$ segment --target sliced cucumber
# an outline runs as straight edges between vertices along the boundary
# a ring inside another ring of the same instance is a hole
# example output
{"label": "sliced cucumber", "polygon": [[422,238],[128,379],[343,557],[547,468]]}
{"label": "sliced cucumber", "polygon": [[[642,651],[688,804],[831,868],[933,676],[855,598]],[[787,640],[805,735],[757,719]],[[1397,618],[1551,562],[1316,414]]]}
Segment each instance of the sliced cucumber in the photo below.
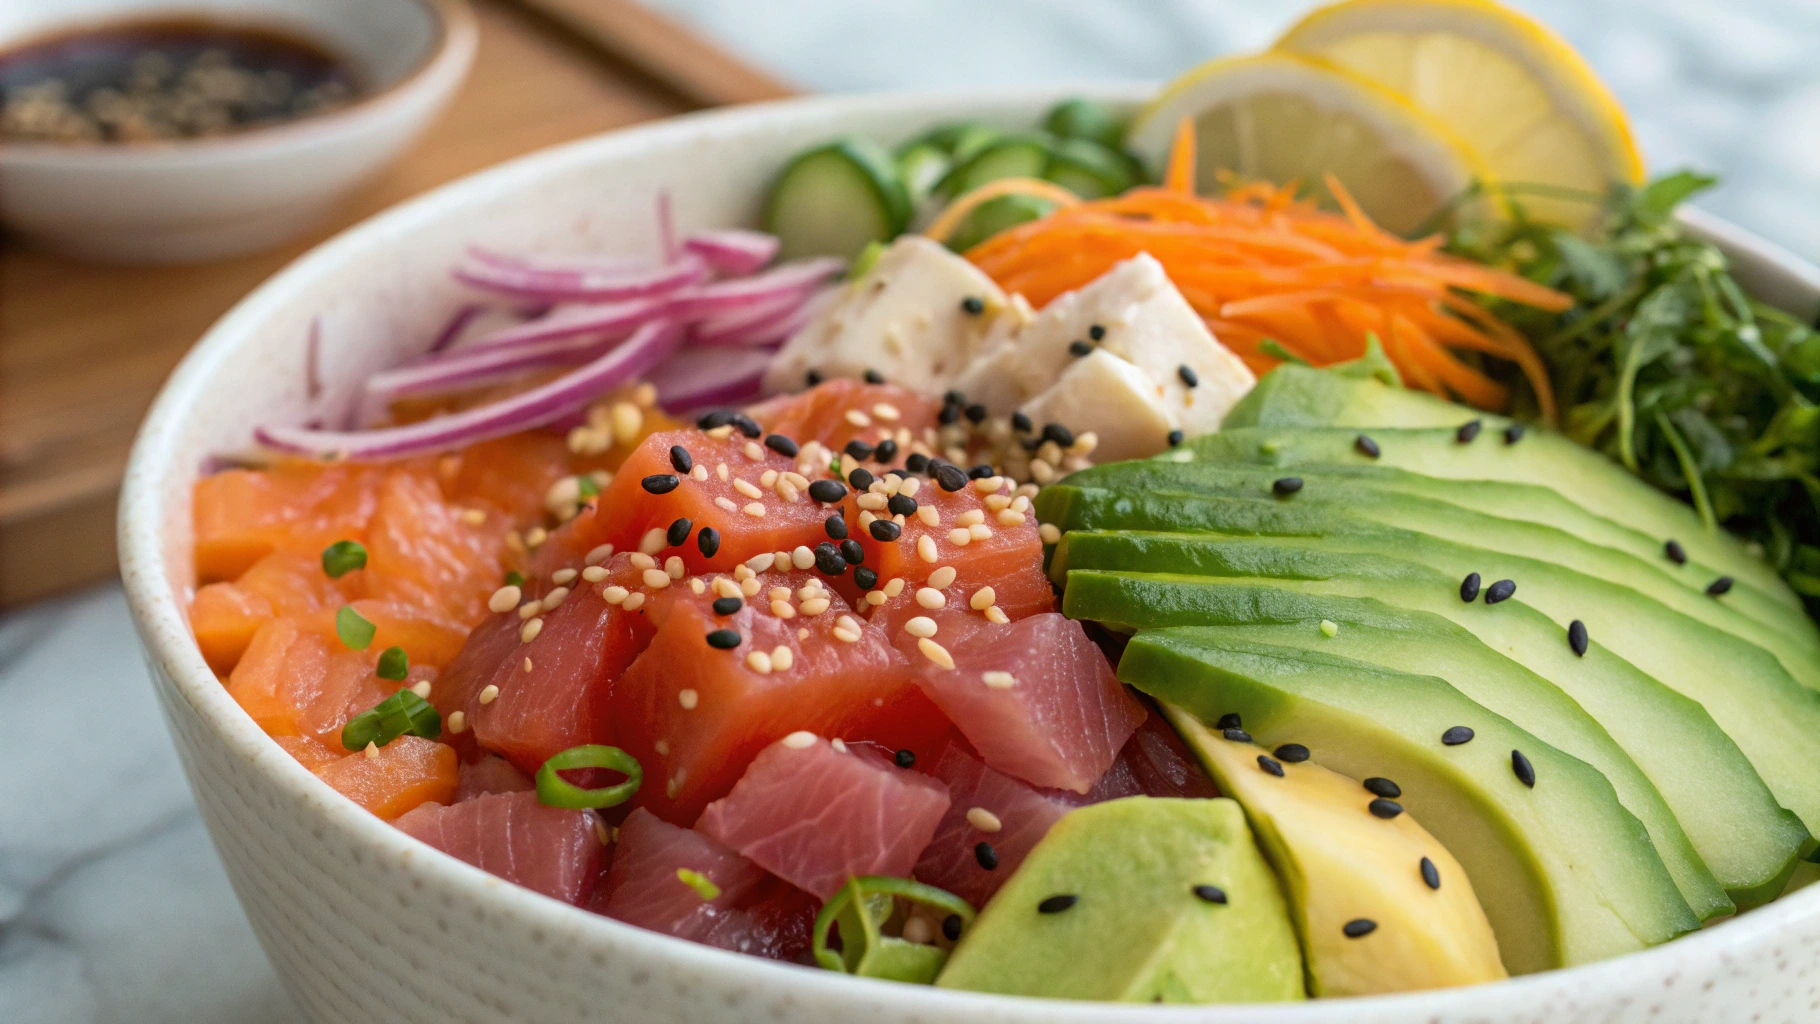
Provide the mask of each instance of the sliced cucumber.
{"label": "sliced cucumber", "polygon": [[1077,98],[1063,101],[1051,109],[1045,117],[1043,124],[1044,129],[1059,137],[1085,139],[1114,150],[1120,146],[1126,129],[1126,121],[1101,104]]}
{"label": "sliced cucumber", "polygon": [[887,241],[905,230],[913,209],[895,161],[879,145],[860,137],[847,137],[798,155],[782,172],[772,187],[765,213],[765,228],[781,239],[781,256],[787,259],[819,254],[853,257],[872,241]]}
{"label": "sliced cucumber", "polygon": [[928,142],[918,142],[907,147],[898,154],[897,161],[900,175],[913,208],[918,206],[932,194],[937,184],[947,173],[951,166],[951,159],[946,151]]}
{"label": "sliced cucumber", "polygon": [[1059,184],[1085,199],[1093,199],[1120,194],[1135,184],[1128,161],[1115,151],[1095,142],[1079,138],[1066,138],[1058,141],[1054,148],[1051,161],[1044,175],[1048,180]]}
{"label": "sliced cucumber", "polygon": [[948,196],[960,195],[989,182],[1010,177],[1042,177],[1050,163],[1053,140],[1043,133],[1024,133],[1002,137],[968,159],[957,158],[955,167],[940,184],[939,189]]}
{"label": "sliced cucumber", "polygon": [[1045,199],[1023,195],[1007,195],[988,200],[970,213],[948,241],[949,246],[957,251],[964,251],[1002,231],[1022,223],[1045,216],[1054,209],[1055,204]]}

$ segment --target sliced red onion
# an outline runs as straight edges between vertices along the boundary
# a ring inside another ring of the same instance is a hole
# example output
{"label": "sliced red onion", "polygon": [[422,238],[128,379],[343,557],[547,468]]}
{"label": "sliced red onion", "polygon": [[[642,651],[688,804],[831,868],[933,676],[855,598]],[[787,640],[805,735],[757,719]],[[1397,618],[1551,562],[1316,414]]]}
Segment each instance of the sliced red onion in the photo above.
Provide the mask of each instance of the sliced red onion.
{"label": "sliced red onion", "polygon": [[487,405],[407,425],[363,431],[322,431],[283,426],[265,426],[254,429],[257,442],[271,450],[319,458],[392,459],[442,451],[546,425],[582,408],[606,390],[647,374],[677,350],[685,334],[673,321],[661,320],[646,324],[633,337],[585,365],[544,385]]}
{"label": "sliced red onion", "polygon": [[556,271],[504,265],[493,261],[472,259],[455,267],[453,274],[459,280],[474,287],[522,298],[555,302],[608,302],[669,294],[707,278],[707,266],[700,258],[685,253],[677,262],[663,266],[605,270],[570,270]]}
{"label": "sliced red onion", "polygon": [[368,395],[390,398],[465,390],[501,382],[531,371],[588,362],[625,339],[623,334],[616,337],[589,335],[556,338],[508,347],[458,350],[435,359],[379,371],[367,379],[365,386]]}
{"label": "sliced red onion", "polygon": [[647,379],[656,388],[660,404],[668,411],[679,412],[710,405],[732,403],[757,396],[762,377],[773,357],[772,350],[752,349],[730,351],[698,348],[678,351],[648,375]]}
{"label": "sliced red onion", "polygon": [[742,276],[758,272],[775,256],[780,246],[777,236],[761,232],[742,230],[703,231],[689,236],[682,243],[684,249],[704,259],[714,271],[730,276]]}
{"label": "sliced red onion", "polygon": [[753,302],[783,294],[805,295],[816,286],[844,269],[846,261],[831,257],[817,257],[783,264],[765,272],[748,277],[696,285],[671,293],[670,315],[685,319],[702,317],[743,307]]}
{"label": "sliced red onion", "polygon": [[651,261],[625,257],[588,254],[557,257],[536,257],[522,256],[471,245],[465,252],[470,260],[499,268],[541,275],[568,278],[593,274],[648,270],[652,267]]}
{"label": "sliced red onion", "polygon": [[639,326],[660,316],[665,311],[665,303],[660,297],[599,304],[571,304],[554,307],[541,317],[485,334],[461,346],[459,351],[465,353],[507,348],[584,335],[624,337]]}
{"label": "sliced red onion", "polygon": [[712,346],[729,344],[725,339],[745,332],[756,326],[770,323],[788,316],[801,307],[807,299],[803,295],[792,292],[752,301],[750,304],[700,319],[691,327],[691,339],[696,344]]}
{"label": "sliced red onion", "polygon": [[482,303],[468,303],[459,308],[452,316],[435,338],[427,350],[428,355],[438,353],[452,346],[474,319],[488,308]]}
{"label": "sliced red onion", "polygon": [[666,263],[675,262],[681,253],[677,240],[674,224],[671,196],[667,189],[661,189],[657,194],[656,207],[660,248]]}
{"label": "sliced red onion", "polygon": [[738,327],[724,330],[711,338],[696,335],[696,344],[706,347],[745,347],[774,346],[783,342],[800,330],[820,313],[838,289],[826,289],[781,311]]}

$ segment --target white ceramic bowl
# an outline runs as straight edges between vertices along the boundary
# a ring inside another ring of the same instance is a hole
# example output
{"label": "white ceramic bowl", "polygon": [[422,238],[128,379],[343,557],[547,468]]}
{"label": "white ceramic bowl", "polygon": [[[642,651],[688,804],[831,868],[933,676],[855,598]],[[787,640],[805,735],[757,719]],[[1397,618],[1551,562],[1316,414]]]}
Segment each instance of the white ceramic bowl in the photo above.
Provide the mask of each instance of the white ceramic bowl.
{"label": "white ceramic bowl", "polygon": [[0,142],[0,222],[22,236],[78,257],[117,262],[187,262],[218,258],[266,247],[296,235],[320,220],[334,201],[413,142],[453,95],[472,62],[478,31],[464,0],[5,0],[0,3],[0,48],[90,24],[175,14],[288,29],[343,58],[373,91],[346,108],[274,127],[206,140],[108,145]]}
{"label": "white ceramic bowl", "polygon": [[[189,490],[209,453],[245,446],[255,422],[299,420],[345,408],[365,373],[413,350],[460,300],[445,268],[469,241],[517,251],[655,252],[653,195],[670,188],[682,227],[750,223],[766,181],[792,151],[845,130],[898,139],[941,119],[967,117],[1025,126],[1063,93],[1054,88],[964,96],[889,96],[798,101],[681,118],[562,146],[466,179],[383,214],[317,248],[257,290],[216,325],[170,380],[138,438],[123,493],[120,546],[125,584],[163,708],[225,867],[273,964],[314,1021],[653,1022],[845,1021],[896,1024],[942,1020],[1042,1024],[1057,1022],[1313,1022],[1359,1024],[1629,1024],[1647,1021],[1810,1021],[1820,1018],[1820,886],[1658,949],[1591,966],[1466,989],[1302,1004],[1185,1008],[1067,1003],[981,996],[848,977],[729,954],[623,925],[515,887],[409,839],[324,786],[258,730],[209,672],[186,627],[184,609],[191,586]],[[1810,268],[1734,230],[1725,229],[1757,286],[1810,315],[1820,303],[1820,281]],[[327,391],[312,401],[304,387],[305,336],[319,321]],[[1142,94],[1128,87],[1097,94],[1121,102]]]}

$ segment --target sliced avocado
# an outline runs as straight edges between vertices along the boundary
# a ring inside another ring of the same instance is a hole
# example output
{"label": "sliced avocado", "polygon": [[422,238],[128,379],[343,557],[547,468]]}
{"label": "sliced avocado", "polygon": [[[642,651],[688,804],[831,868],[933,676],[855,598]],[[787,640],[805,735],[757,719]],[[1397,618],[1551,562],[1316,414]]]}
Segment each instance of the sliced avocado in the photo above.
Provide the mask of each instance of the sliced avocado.
{"label": "sliced avocado", "polygon": [[[1343,374],[1285,364],[1271,372],[1223,419],[1222,430],[1243,427],[1363,427],[1380,449],[1379,463],[1439,477],[1532,483],[1551,488],[1590,511],[1667,540],[1676,539],[1692,557],[1768,591],[1786,589],[1770,565],[1748,553],[1737,540],[1722,531],[1708,530],[1693,508],[1661,492],[1601,454],[1545,429],[1528,428],[1517,443],[1507,443],[1502,433],[1512,421],[1450,403],[1421,392],[1393,386],[1369,375]],[[1477,418],[1483,427],[1471,443],[1459,443],[1456,429]],[[1352,446],[1359,432],[1355,429],[1344,442]]]}
{"label": "sliced avocado", "polygon": [[[1184,710],[1165,703],[1163,712],[1221,788],[1242,806],[1266,856],[1282,884],[1302,945],[1310,995],[1328,998],[1468,985],[1506,977],[1494,935],[1466,874],[1451,854],[1408,813],[1371,812],[1374,794],[1356,781],[1309,761],[1306,751],[1271,751],[1234,735],[1212,731]],[[1372,930],[1355,938],[1347,935],[1346,925],[1361,920],[1372,922]],[[1398,796],[1379,779],[1375,781],[1382,792]]]}
{"label": "sliced avocado", "polygon": [[[1401,800],[1464,865],[1493,928],[1504,965],[1512,975],[1601,960],[1669,940],[1699,926],[1637,819],[1622,807],[1610,784],[1595,770],[1481,707],[1439,678],[1382,670],[1352,659],[1234,640],[1191,627],[1143,631],[1132,638],[1119,664],[1119,678],[1210,723],[1237,714],[1245,731],[1267,746],[1298,742],[1313,751],[1316,762],[1347,776],[1393,778],[1401,785]],[[1454,738],[1461,727],[1473,730],[1471,741],[1448,743]]]}
{"label": "sliced avocado", "polygon": [[[1467,509],[1433,498],[1378,490],[1341,478],[1310,474],[1293,477],[1301,488],[1280,501],[1286,517],[1301,513],[1325,526],[1348,516],[1505,553],[1542,560],[1646,593],[1665,605],[1772,652],[1791,675],[1808,687],[1820,687],[1820,633],[1804,612],[1767,602],[1749,612],[1734,598],[1719,602],[1705,592],[1705,581],[1694,587],[1655,564],[1672,565],[1665,557],[1651,562],[1590,542],[1553,527]],[[1096,467],[1068,477],[1068,485],[1099,488],[1111,493],[1176,492],[1256,499],[1272,495],[1275,483],[1286,479],[1282,470],[1207,462],[1186,463],[1138,461]]]}
{"label": "sliced avocado", "polygon": [[1220,636],[1353,658],[1381,668],[1443,678],[1470,699],[1599,770],[1613,786],[1625,808],[1641,820],[1685,899],[1702,921],[1733,912],[1736,906],[1701,858],[1657,786],[1593,717],[1556,685],[1489,648],[1461,626],[1432,613],[1404,611],[1374,599],[1298,593],[1271,585],[1270,580],[1220,581],[1205,579],[1193,584],[1192,603],[1171,595],[1153,605],[1147,598],[1170,585],[1095,572],[1072,573],[1066,597],[1068,614],[1123,630],[1189,625],[1219,627]]}
{"label": "sliced avocado", "polygon": [[[1809,835],[1797,817],[1778,802],[1770,777],[1791,794],[1787,801],[1820,799],[1807,742],[1789,742],[1779,726],[1746,718],[1736,738],[1721,729],[1706,709],[1621,659],[1593,639],[1582,657],[1562,642],[1560,627],[1518,599],[1491,606],[1460,601],[1457,580],[1428,566],[1404,559],[1288,547],[1264,540],[1127,532],[1077,532],[1066,535],[1053,556],[1052,575],[1067,580],[1063,608],[1073,617],[1105,621],[1112,628],[1128,631],[1155,625],[1219,621],[1233,596],[1213,583],[1258,582],[1296,593],[1375,598],[1395,607],[1438,614],[1466,628],[1489,647],[1556,684],[1600,722],[1655,783],[1703,859],[1733,899],[1746,909],[1773,898]],[[1152,573],[1159,566],[1179,575]]]}
{"label": "sliced avocado", "polygon": [[1260,856],[1240,806],[1231,800],[1131,797],[1074,809],[1055,824],[994,896],[956,946],[935,984],[940,987],[1007,994],[1090,1000],[1214,1003],[1282,1001],[1304,999],[1301,955],[1278,882]]}

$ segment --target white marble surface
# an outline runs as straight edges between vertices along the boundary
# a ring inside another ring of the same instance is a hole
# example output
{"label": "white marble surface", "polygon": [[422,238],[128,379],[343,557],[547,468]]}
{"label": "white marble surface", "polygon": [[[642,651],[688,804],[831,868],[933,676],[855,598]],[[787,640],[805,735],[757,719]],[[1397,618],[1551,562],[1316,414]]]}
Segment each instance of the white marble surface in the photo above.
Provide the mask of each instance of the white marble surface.
{"label": "white marble surface", "polygon": [[[150,692],[118,587],[106,587],[0,618],[0,1024],[286,1024],[297,1019],[241,916],[195,812]],[[924,0],[903,4],[800,0],[656,0],[734,48],[806,87],[825,91],[1168,76],[1210,55],[1260,45],[1309,4],[1308,0]],[[1707,204],[1810,256],[1820,257],[1820,6],[1815,0],[1522,0],[1521,5],[1555,24],[1590,55],[1632,110],[1643,145],[1657,168],[1686,164],[1722,171],[1730,184]]]}

